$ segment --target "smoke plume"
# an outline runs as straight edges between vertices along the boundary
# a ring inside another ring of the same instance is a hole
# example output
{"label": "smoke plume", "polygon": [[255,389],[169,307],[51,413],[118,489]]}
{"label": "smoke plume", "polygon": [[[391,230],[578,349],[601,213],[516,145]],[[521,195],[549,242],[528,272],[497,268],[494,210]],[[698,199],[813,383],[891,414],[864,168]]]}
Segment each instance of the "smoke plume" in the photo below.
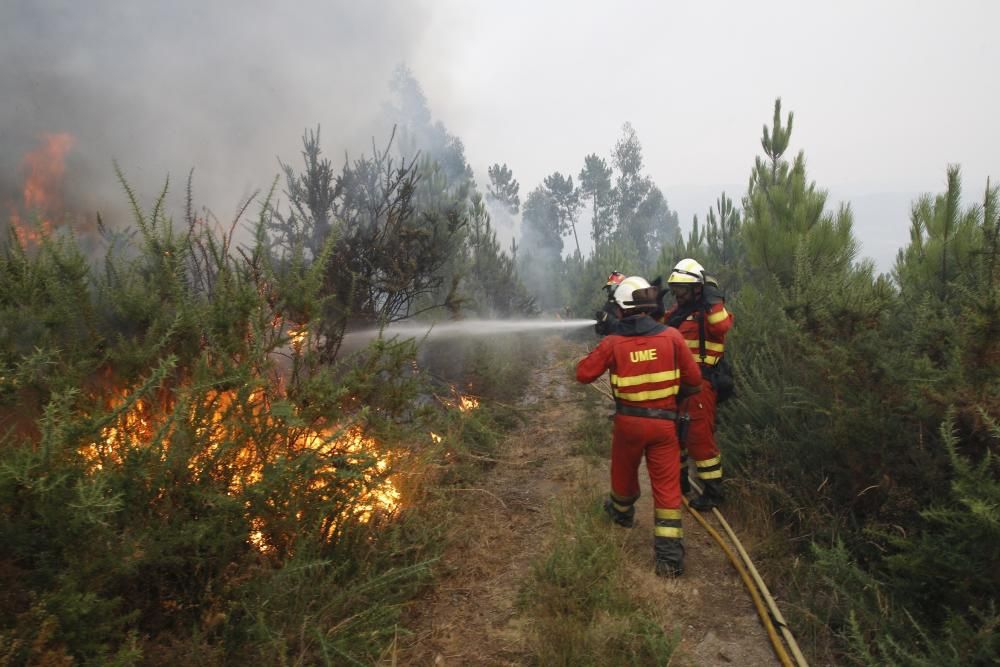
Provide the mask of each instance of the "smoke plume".
{"label": "smoke plume", "polygon": [[66,156],[63,205],[77,214],[102,212],[111,224],[123,224],[125,197],[113,174],[112,160],[116,160],[144,202],[149,202],[170,174],[173,205],[181,201],[188,170],[194,168],[195,199],[225,220],[233,215],[241,199],[258,189],[266,190],[279,170],[278,159],[297,165],[303,129],[322,124],[325,152],[336,162],[348,150],[354,155],[369,148],[385,129],[376,123],[393,69],[414,53],[426,16],[417,2],[366,3],[349,0],[314,0],[293,3],[180,0],[162,3],[95,1],[15,0],[0,4],[0,210],[21,201],[26,173],[25,155],[38,150],[46,136],[68,134],[73,142]]}

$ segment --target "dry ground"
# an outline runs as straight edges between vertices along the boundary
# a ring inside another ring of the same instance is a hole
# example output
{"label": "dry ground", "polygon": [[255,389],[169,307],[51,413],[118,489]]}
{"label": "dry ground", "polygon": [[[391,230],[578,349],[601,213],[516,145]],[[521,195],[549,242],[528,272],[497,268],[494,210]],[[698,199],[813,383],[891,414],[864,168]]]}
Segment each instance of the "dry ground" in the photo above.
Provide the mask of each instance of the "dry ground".
{"label": "dry ground", "polygon": [[[532,563],[538,558],[553,524],[549,509],[561,495],[579,490],[580,485],[607,488],[608,464],[594,465],[581,456],[573,456],[571,434],[586,405],[572,383],[573,359],[560,358],[550,351],[547,367],[534,373],[526,401],[531,405],[527,424],[508,435],[495,466],[473,488],[452,490],[457,510],[449,530],[451,539],[433,588],[411,606],[404,623],[415,633],[399,641],[396,665],[522,665],[531,663],[526,647],[526,619],[518,615],[517,594],[530,577]],[[627,580],[632,583],[637,598],[650,603],[665,628],[680,635],[681,645],[670,664],[676,667],[695,666],[769,667],[779,664],[742,581],[714,541],[690,515],[685,515],[686,573],[677,580],[660,579],[653,574],[652,538],[653,510],[645,469],[641,470],[645,486],[637,508],[637,525],[631,530],[607,526],[623,534]]]}

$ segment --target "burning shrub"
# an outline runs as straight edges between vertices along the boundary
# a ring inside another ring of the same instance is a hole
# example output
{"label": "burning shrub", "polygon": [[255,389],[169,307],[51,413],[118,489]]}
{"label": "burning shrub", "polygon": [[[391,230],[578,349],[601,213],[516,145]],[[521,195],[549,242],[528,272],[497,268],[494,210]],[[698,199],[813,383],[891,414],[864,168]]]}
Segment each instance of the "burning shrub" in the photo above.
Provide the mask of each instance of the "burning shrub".
{"label": "burning shrub", "polygon": [[[305,136],[306,171],[300,176],[285,167],[289,211],[264,203],[249,246],[236,243],[238,219],[225,229],[209,214],[195,214],[189,177],[185,220],[176,225],[166,214],[166,185],[148,212],[118,171],[133,212],[133,227],[113,230],[101,222],[82,246],[72,234],[80,226],[58,206],[58,179],[35,178],[52,196],[27,195],[8,220],[11,231],[0,255],[0,502],[0,663],[218,664],[239,661],[314,663],[332,654],[361,664],[371,662],[391,638],[400,605],[428,573],[427,561],[440,546],[441,521],[412,509],[415,498],[427,502],[426,481],[464,474],[453,461],[488,463],[497,441],[497,426],[470,394],[436,402],[426,375],[417,366],[415,343],[379,339],[348,356],[339,346],[349,317],[386,324],[432,308],[512,314],[534,310],[468,182],[450,183],[439,166],[427,159],[390,160],[387,149],[349,164],[338,177],[320,156],[318,133]],[[510,397],[529,360],[521,344],[519,363],[503,366],[480,348],[468,348],[476,395]],[[39,153],[55,176],[70,141],[55,138]],[[96,243],[105,245],[101,264],[87,259]]]}
{"label": "burning shrub", "polygon": [[[323,301],[309,267],[287,267],[276,271],[263,243],[260,223],[255,247],[234,251],[231,236],[188,214],[187,231],[179,234],[164,213],[165,189],[149,215],[141,210],[126,183],[135,213],[136,233],[117,235],[100,272],[92,270],[69,236],[49,235],[30,248],[14,239],[0,254],[0,344],[0,422],[7,427],[0,449],[0,644],[15,647],[2,658],[11,664],[68,659],[125,664],[184,658],[185,651],[226,661],[255,656],[274,663],[293,655],[307,663],[332,646],[362,662],[377,654],[391,632],[399,601],[424,574],[422,544],[382,551],[378,545],[399,542],[395,517],[402,499],[394,481],[434,424],[406,407],[419,390],[410,344],[380,342],[334,367],[322,358],[318,336],[284,318],[290,298]],[[303,636],[301,608],[307,608],[317,631]],[[365,593],[385,585],[384,599],[371,600]]]}

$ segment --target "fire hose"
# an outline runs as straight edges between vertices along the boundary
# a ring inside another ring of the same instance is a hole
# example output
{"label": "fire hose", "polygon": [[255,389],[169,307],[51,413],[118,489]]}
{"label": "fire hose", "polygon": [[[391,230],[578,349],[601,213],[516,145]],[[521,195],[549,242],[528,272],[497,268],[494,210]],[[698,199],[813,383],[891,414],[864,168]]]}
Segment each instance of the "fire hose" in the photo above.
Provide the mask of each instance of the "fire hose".
{"label": "fire hose", "polygon": [[[802,654],[774,599],[743,546],[729,524],[717,508],[711,509],[732,543],[739,552],[739,560],[717,531],[684,498],[683,502],[688,511],[713,538],[722,549],[739,574],[750,594],[777,656],[783,667],[791,667],[793,663],[775,629],[777,624],[795,659],[796,667],[808,667],[808,663]],[[693,487],[700,493],[701,489],[692,481]],[[763,608],[766,599],[767,609]]]}
{"label": "fire hose", "polygon": [[[708,524],[698,511],[691,507],[688,501],[685,497],[683,502],[690,514],[700,523],[719,545],[737,571],[750,594],[757,612],[763,624],[777,656],[783,667],[792,667],[793,663],[775,629],[775,623],[779,627],[782,636],[792,652],[797,667],[808,667],[808,663],[802,653],[774,599],[742,544],[729,524],[717,508],[713,508],[713,512],[739,554],[739,559],[732,551],[718,532]],[[589,385],[612,400],[611,392],[595,385]],[[702,489],[692,482],[692,486],[700,493]]]}

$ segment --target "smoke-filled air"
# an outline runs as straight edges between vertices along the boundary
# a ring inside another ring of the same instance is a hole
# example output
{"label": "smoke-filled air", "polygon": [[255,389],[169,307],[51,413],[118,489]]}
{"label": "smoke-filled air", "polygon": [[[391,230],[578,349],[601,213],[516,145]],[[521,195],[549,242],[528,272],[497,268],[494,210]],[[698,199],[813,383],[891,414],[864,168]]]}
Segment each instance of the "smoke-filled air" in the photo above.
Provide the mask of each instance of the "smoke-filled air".
{"label": "smoke-filled air", "polygon": [[0,665],[746,665],[981,666],[1000,664],[1000,195],[996,29],[1000,5],[972,0],[944,3],[651,2],[267,1],[171,2],[8,0],[0,11]]}

